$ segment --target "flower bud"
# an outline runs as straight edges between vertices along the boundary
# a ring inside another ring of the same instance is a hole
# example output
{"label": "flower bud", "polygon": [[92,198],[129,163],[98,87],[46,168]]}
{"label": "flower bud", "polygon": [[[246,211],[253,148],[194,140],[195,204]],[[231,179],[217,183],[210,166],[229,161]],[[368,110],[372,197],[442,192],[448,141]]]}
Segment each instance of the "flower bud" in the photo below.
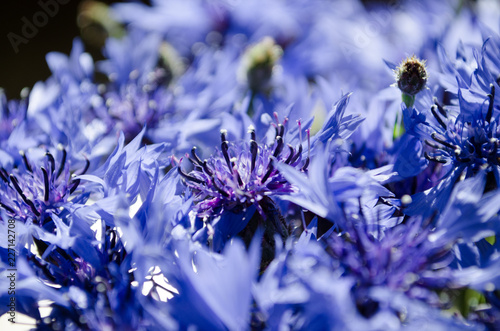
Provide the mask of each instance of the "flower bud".
{"label": "flower bud", "polygon": [[408,107],[412,107],[415,99],[415,95],[421,91],[426,87],[427,78],[428,78],[425,66],[425,60],[420,60],[415,55],[409,58],[406,58],[395,70],[397,85],[402,92],[403,100]]}
{"label": "flower bud", "polygon": [[283,52],[281,47],[275,43],[274,39],[270,37],[265,37],[258,43],[250,46],[245,52],[242,57],[239,75],[241,80],[246,80],[249,87],[252,91],[266,92],[269,88],[273,70],[276,64],[281,57]]}

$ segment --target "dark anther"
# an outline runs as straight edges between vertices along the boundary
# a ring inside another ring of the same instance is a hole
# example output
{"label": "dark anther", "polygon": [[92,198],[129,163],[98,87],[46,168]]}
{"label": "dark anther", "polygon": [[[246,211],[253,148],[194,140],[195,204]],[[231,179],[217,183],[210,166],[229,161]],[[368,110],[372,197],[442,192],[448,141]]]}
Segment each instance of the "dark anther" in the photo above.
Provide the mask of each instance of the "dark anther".
{"label": "dark anther", "polygon": [[193,159],[196,163],[197,164],[201,166],[202,164],[202,163],[201,159],[197,156],[196,151],[196,147],[193,147],[191,151],[191,154]]}
{"label": "dark anther", "polygon": [[431,107],[431,111],[433,115],[441,126],[446,130],[447,128],[446,124],[444,122],[437,113],[436,110],[437,106],[436,105],[432,105]]}
{"label": "dark anther", "polygon": [[250,135],[251,135],[251,139],[252,141],[256,141],[256,135],[255,130],[253,127],[249,129]]}
{"label": "dark anther", "polygon": [[298,159],[301,156],[302,152],[302,145],[299,145],[298,151],[293,158],[290,163],[290,164],[294,164]]}
{"label": "dark anther", "polygon": [[226,138],[227,131],[225,130],[221,130],[220,133],[221,141],[222,143],[227,141]]}
{"label": "dark anther", "polygon": [[284,128],[283,124],[278,124],[278,136],[279,136],[283,137],[285,128]]}
{"label": "dark anther", "polygon": [[276,139],[277,145],[273,154],[273,156],[277,158],[281,152],[283,148],[284,144],[283,141],[282,136],[277,136]]}
{"label": "dark anther", "polygon": [[500,74],[499,74],[496,79],[497,86],[498,84],[500,87]]}
{"label": "dark anther", "polygon": [[76,190],[80,183],[80,179],[75,179],[77,180],[72,181],[72,185],[69,192],[70,192],[71,195],[75,190]]}
{"label": "dark anther", "polygon": [[0,177],[4,182],[9,183],[8,176],[8,174],[6,172],[4,168],[0,168]]}
{"label": "dark anther", "polygon": [[51,153],[47,151],[46,154],[47,157],[49,161],[51,167],[50,171],[52,174],[55,170],[55,160]]}
{"label": "dark anther", "polygon": [[440,147],[437,145],[433,143],[426,139],[425,138],[424,143],[427,145],[435,149],[439,149]]}
{"label": "dark anther", "polygon": [[16,190],[22,198],[25,203],[29,205],[33,212],[36,216],[40,216],[40,214],[36,208],[35,207],[32,201],[27,198],[22,191],[20,187],[16,177],[12,175],[10,175],[11,182],[12,182]]}
{"label": "dark anther", "polygon": [[22,157],[26,167],[29,172],[32,172],[32,169],[29,163],[25,153],[22,151],[20,151],[20,153]]}
{"label": "dark anther", "polygon": [[14,175],[10,175],[10,178],[16,190],[21,196],[24,199],[22,200],[26,199],[26,198],[20,187],[16,177]]}
{"label": "dark anther", "polygon": [[192,181],[199,184],[204,184],[204,181],[196,178],[185,173],[184,173],[180,167],[178,167],[178,171],[181,176],[190,181]]}
{"label": "dark anther", "polygon": [[433,132],[431,135],[432,139],[433,139],[437,142],[451,149],[455,150],[459,148],[458,146],[454,145],[451,144],[446,141],[442,138],[437,135],[437,133]]}
{"label": "dark anther", "polygon": [[66,150],[63,147],[62,150],[62,154],[63,152],[61,163],[58,171],[56,177],[57,179],[60,176],[64,168],[66,160],[67,154]]}
{"label": "dark anther", "polygon": [[6,210],[12,214],[15,214],[15,211],[9,207],[4,204],[0,202],[0,206],[4,208]]}
{"label": "dark anther", "polygon": [[493,112],[494,103],[495,93],[495,86],[492,84],[490,84],[491,92],[489,95],[488,93],[489,103],[488,109],[485,120],[489,123],[490,123]]}
{"label": "dark anther", "polygon": [[434,104],[436,105],[438,110],[440,114],[446,118],[448,118],[447,112],[441,104],[440,105],[436,97],[434,97],[433,100]]}
{"label": "dark anther", "polygon": [[236,173],[238,183],[241,188],[243,186],[243,182],[238,171],[237,170],[233,168],[233,171],[237,172]]}
{"label": "dark anther", "polygon": [[231,168],[232,170],[232,164],[231,166],[230,158],[228,152],[229,146],[225,136],[225,131],[221,131],[221,149],[226,162],[230,170]]}
{"label": "dark anther", "polygon": [[48,174],[45,168],[43,167],[41,167],[42,173],[43,171],[44,183],[44,200],[45,202],[49,201],[49,183]]}
{"label": "dark anther", "polygon": [[90,164],[90,161],[86,158],[85,158],[86,160],[86,164],[83,170],[80,174],[81,175],[85,174],[89,168]]}
{"label": "dark anther", "polygon": [[289,164],[294,156],[294,148],[289,144],[287,144],[288,147],[290,152],[288,157],[287,158],[284,163],[287,164]]}
{"label": "dark anther", "polygon": [[204,160],[202,164],[202,165],[204,172],[210,176],[213,176],[213,174],[211,170],[209,168],[206,160]]}
{"label": "dark anther", "polygon": [[214,178],[212,182],[213,186],[217,189],[217,191],[225,197],[229,197],[229,194],[220,188],[216,183],[215,178]]}
{"label": "dark anther", "polygon": [[193,165],[195,170],[200,171],[201,171],[202,167],[202,165],[200,164],[198,164],[198,162],[192,158],[186,153],[186,156],[188,159]]}
{"label": "dark anther", "polygon": [[256,160],[258,151],[258,145],[255,140],[252,139],[250,143],[251,159],[251,171],[253,171],[255,167]]}
{"label": "dark anther", "polygon": [[303,171],[307,170],[308,164],[309,166],[310,159],[311,158],[307,157],[305,162],[301,169],[301,171]]}
{"label": "dark anther", "polygon": [[445,162],[447,161],[440,158],[430,156],[427,152],[424,152],[424,156],[427,160],[437,162],[443,164],[447,163]]}
{"label": "dark anther", "polygon": [[269,177],[274,169],[274,167],[271,162],[270,162],[268,166],[268,169],[266,173],[262,179],[261,182],[262,184],[266,182]]}

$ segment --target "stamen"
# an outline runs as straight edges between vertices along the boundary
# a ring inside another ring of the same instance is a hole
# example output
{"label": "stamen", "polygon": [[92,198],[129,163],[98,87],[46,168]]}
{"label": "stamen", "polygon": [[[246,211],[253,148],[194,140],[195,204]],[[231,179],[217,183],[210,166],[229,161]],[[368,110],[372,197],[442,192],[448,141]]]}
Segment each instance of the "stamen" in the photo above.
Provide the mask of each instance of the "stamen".
{"label": "stamen", "polygon": [[200,164],[198,164],[198,162],[189,156],[190,155],[186,153],[185,155],[189,161],[193,164],[195,170],[200,171],[202,169],[202,165]]}
{"label": "stamen", "polygon": [[278,124],[278,132],[279,134],[277,135],[283,137],[284,133],[284,131],[285,129],[283,124]]}
{"label": "stamen", "polygon": [[47,151],[46,154],[47,157],[49,161],[51,167],[50,171],[53,175],[53,173],[55,170],[55,160],[51,153]]}
{"label": "stamen", "polygon": [[447,161],[440,158],[431,156],[426,152],[424,152],[424,156],[427,160],[437,162],[443,164],[447,163],[445,162]]}
{"label": "stamen", "polygon": [[56,178],[58,178],[61,174],[63,172],[67,156],[67,152],[66,151],[62,146],[63,145],[59,145],[58,148],[62,150],[63,156],[62,154],[62,158],[59,169],[57,173]]}
{"label": "stamen", "polygon": [[277,112],[273,112],[273,116],[276,121],[277,124],[281,123],[279,122],[278,113]]}
{"label": "stamen", "polygon": [[271,162],[270,162],[268,166],[268,169],[266,173],[262,179],[261,182],[261,184],[264,184],[268,178],[269,178],[271,174],[274,169],[274,167]]}
{"label": "stamen", "polygon": [[189,175],[183,172],[180,166],[177,167],[178,171],[181,176],[190,181],[200,184],[204,184],[205,182],[199,179]]}
{"label": "stamen", "polygon": [[195,162],[199,165],[203,164],[202,163],[201,159],[197,156],[196,151],[196,147],[194,146],[191,151],[191,154]]}
{"label": "stamen", "polygon": [[310,156],[311,145],[310,142],[310,129],[307,129],[306,132],[307,136],[308,148],[308,159]]}
{"label": "stamen", "polygon": [[302,152],[302,145],[300,144],[298,148],[298,152],[295,154],[290,163],[291,164],[293,165],[298,159],[301,156]]}
{"label": "stamen", "polygon": [[20,151],[19,153],[22,157],[26,167],[29,172],[32,172],[32,169],[28,161],[26,154],[25,155],[24,151]]}
{"label": "stamen", "polygon": [[212,172],[209,168],[207,162],[207,160],[204,160],[202,164],[203,169],[205,173],[212,177],[213,177],[213,173]]}
{"label": "stamen", "polygon": [[0,206],[4,208],[6,210],[12,214],[15,214],[15,211],[6,205],[1,202],[0,201]]}
{"label": "stamen", "polygon": [[16,177],[15,176],[11,174],[10,177],[11,180],[16,190],[21,196],[23,199],[24,200],[26,198],[20,187]]}
{"label": "stamen", "polygon": [[440,146],[437,145],[433,143],[426,139],[425,138],[424,143],[427,145],[435,149],[440,149]]}
{"label": "stamen", "polygon": [[490,84],[491,92],[489,95],[488,93],[489,103],[488,109],[485,120],[489,123],[491,122],[491,118],[493,113],[494,102],[495,94],[495,86],[492,84]]}
{"label": "stamen", "polygon": [[276,159],[280,154],[282,150],[284,145],[283,141],[282,136],[278,136],[276,137],[277,145],[273,154],[273,155]]}
{"label": "stamen", "polygon": [[307,168],[309,164],[310,158],[310,152],[311,148],[310,143],[310,129],[307,129],[306,131],[307,135],[308,147],[308,152],[307,157],[305,163],[301,169],[303,171],[305,171]]}
{"label": "stamen", "polygon": [[251,124],[248,129],[248,134],[249,132],[251,136],[251,140],[256,141],[256,136],[255,129]]}
{"label": "stamen", "polygon": [[76,190],[80,183],[80,179],[77,179],[73,181],[72,184],[71,189],[70,187],[69,193],[71,194]]}
{"label": "stamen", "polygon": [[285,117],[282,123],[284,127],[286,124],[287,124],[289,119],[287,118],[289,117]]}
{"label": "stamen", "polygon": [[43,171],[44,183],[44,201],[47,202],[49,201],[49,183],[48,174],[45,168],[43,167],[41,167],[42,173]]}
{"label": "stamen", "polygon": [[233,168],[232,166],[233,177],[234,176],[236,176],[239,186],[243,187],[242,186],[244,185],[239,173],[237,170],[237,168],[235,164],[236,163],[232,161]]}
{"label": "stamen", "polygon": [[301,171],[306,171],[310,161],[309,155],[306,159],[306,160],[302,168],[301,167]]}
{"label": "stamen", "polygon": [[446,124],[444,122],[439,116],[436,112],[437,105],[432,105],[431,107],[431,111],[433,115],[441,126],[446,130],[447,128]]}
{"label": "stamen", "polygon": [[81,175],[85,174],[89,168],[90,164],[90,162],[85,156],[86,164],[83,170],[80,174]]}
{"label": "stamen", "polygon": [[301,124],[301,120],[299,120],[301,119],[297,120],[297,123],[299,131],[299,139],[301,145],[302,143],[302,133]]}
{"label": "stamen", "polygon": [[288,165],[294,156],[294,148],[289,144],[287,144],[288,147],[290,152],[288,157],[287,158],[284,163]]}
{"label": "stamen", "polygon": [[217,190],[217,191],[225,197],[229,197],[229,194],[220,188],[216,183],[215,178],[213,178],[212,184]]}
{"label": "stamen", "polygon": [[14,175],[10,175],[11,182],[12,182],[16,190],[19,194],[25,203],[28,204],[28,205],[36,216],[40,216],[40,214],[36,208],[35,207],[32,201],[27,198],[22,191],[20,187],[16,177]]}
{"label": "stamen", "polygon": [[438,136],[436,132],[433,132],[431,135],[432,138],[437,142],[453,150],[455,150],[459,148],[460,147],[449,143],[442,138]]}
{"label": "stamen", "polygon": [[252,139],[250,143],[251,159],[251,171],[253,171],[255,167],[256,160],[258,151],[258,145],[255,140]]}
{"label": "stamen", "polygon": [[226,138],[227,131],[226,130],[222,130],[220,131],[221,135],[221,149],[224,157],[229,169],[232,169],[232,164],[231,166],[230,158],[228,152],[229,147]]}
{"label": "stamen", "polygon": [[2,180],[8,184],[9,183],[8,176],[5,169],[3,168],[4,167],[0,168],[0,177]]}
{"label": "stamen", "polygon": [[447,112],[444,108],[438,101],[436,97],[433,97],[433,101],[435,105],[436,105],[438,110],[440,114],[446,118],[448,118]]}

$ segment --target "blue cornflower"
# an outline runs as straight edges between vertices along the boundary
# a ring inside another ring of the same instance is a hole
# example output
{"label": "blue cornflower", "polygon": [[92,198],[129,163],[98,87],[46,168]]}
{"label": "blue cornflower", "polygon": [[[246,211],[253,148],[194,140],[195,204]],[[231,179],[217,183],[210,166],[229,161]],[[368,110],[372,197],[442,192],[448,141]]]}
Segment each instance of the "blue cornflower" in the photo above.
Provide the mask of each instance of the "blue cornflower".
{"label": "blue cornflower", "polygon": [[[484,171],[488,174],[487,178],[480,176],[488,185],[482,190],[489,191],[499,187],[499,177],[498,140],[499,134],[497,128],[498,114],[493,111],[494,87],[492,93],[482,101],[490,100],[487,111],[483,113],[482,107],[468,108],[462,102],[462,97],[459,93],[460,106],[458,115],[454,115],[453,111],[448,111],[449,107],[441,105],[435,97],[434,102],[430,108],[430,114],[425,121],[418,120],[417,128],[419,137],[427,137],[424,141],[429,149],[423,153],[428,160],[442,166],[433,168],[441,179],[434,187],[414,195],[412,203],[404,210],[407,215],[421,215],[428,218],[434,211],[443,209],[457,181],[476,176]],[[423,213],[422,206],[426,206]]]}
{"label": "blue cornflower", "polygon": [[231,145],[227,139],[227,131],[221,130],[221,151],[203,162],[196,153],[195,147],[188,158],[194,166],[193,170],[187,173],[178,166],[178,171],[185,180],[186,185],[192,189],[195,194],[194,199],[198,216],[203,217],[208,217],[222,214],[229,211],[239,213],[253,205],[261,215],[265,215],[264,207],[259,203],[266,198],[294,191],[293,186],[287,182],[276,168],[277,163],[287,164],[302,171],[306,171],[309,161],[308,157],[303,158],[302,143],[294,147],[290,145],[285,146],[284,138],[286,118],[284,124],[278,123],[275,127],[275,140],[271,145],[264,144],[258,145],[255,131],[252,126],[249,130],[251,138],[249,143],[242,143]]}
{"label": "blue cornflower", "polygon": [[[466,76],[470,73],[462,69],[461,62],[470,62],[464,50],[460,51],[456,55],[461,59],[453,66],[440,48],[440,56],[445,73],[441,79],[446,87],[451,88],[452,106],[441,105],[436,98],[433,99],[428,122],[422,125],[429,125],[426,131],[430,133],[430,138],[425,141],[434,151],[425,154],[427,159],[448,165],[458,173],[465,171],[465,176],[470,177],[476,174],[480,169],[484,169],[495,174],[497,188],[499,183],[498,174],[498,143],[499,133],[497,127],[500,117],[499,105],[500,99],[496,92],[498,86],[498,78],[496,73],[500,70],[500,65],[495,54],[500,46],[500,40],[496,34],[485,41],[480,56],[476,57],[477,67],[470,78]],[[455,89],[448,82],[452,79],[456,81]],[[452,104],[458,102],[458,107]]]}
{"label": "blue cornflower", "polygon": [[[434,270],[446,270],[447,263],[452,260],[443,257],[451,256],[449,246],[441,250],[445,255],[440,257],[440,245],[427,241],[426,230],[420,230],[421,222],[416,220],[409,226],[387,231],[388,239],[370,239],[361,224],[357,231],[364,234],[365,245],[346,235],[342,238],[333,232],[329,247],[325,248],[323,240],[317,241],[315,236],[317,223],[314,219],[296,244],[292,245],[291,240],[277,255],[255,287],[254,294],[257,305],[252,321],[252,326],[262,328],[275,329],[284,326],[300,329],[359,330],[376,330],[385,329],[398,330],[402,328],[414,329],[421,326],[423,322],[443,330],[451,329],[456,330],[480,328],[480,326],[456,318],[443,316],[440,310],[421,300],[422,296],[433,299],[432,303],[436,304],[437,295],[430,290],[419,291],[418,287],[429,285],[443,287],[451,273],[427,272]],[[344,256],[340,260],[333,252],[347,251],[352,249],[357,254],[372,256],[366,260]],[[367,286],[363,280],[370,279],[380,283]],[[397,274],[400,265],[407,273]],[[352,273],[351,264],[359,271],[365,271]],[[411,272],[426,270],[418,275]],[[408,244],[403,243],[408,238]],[[391,244],[396,244],[394,250]]]}
{"label": "blue cornflower", "polygon": [[[34,223],[43,226],[52,213],[58,214],[60,207],[67,203],[70,197],[80,184],[80,180],[71,178],[70,173],[71,162],[68,158],[66,150],[62,146],[58,148],[58,154],[60,158],[57,163],[55,158],[51,152],[47,151],[42,159],[35,162],[30,161],[24,152],[20,153],[23,161],[23,165],[9,172],[4,167],[0,168],[0,174],[2,190],[0,190],[0,206],[5,209],[10,217],[17,218],[27,221],[30,219]],[[86,172],[90,164],[87,159],[85,167],[80,172],[81,175]]]}
{"label": "blue cornflower", "polygon": [[[498,167],[500,164],[498,153],[498,139],[500,135],[497,129],[497,124],[498,118],[492,118],[493,103],[484,118],[476,118],[469,122],[465,122],[458,120],[454,123],[443,124],[443,130],[442,134],[435,132],[431,134],[432,141],[426,140],[427,144],[435,150],[425,154],[428,160],[442,163],[451,163],[459,172],[466,169],[466,177],[470,177],[474,175],[481,169],[486,169],[498,174]],[[436,113],[437,119],[442,116]]]}
{"label": "blue cornflower", "polygon": [[[414,219],[378,234],[378,239],[368,230],[369,226],[364,224],[364,221],[358,219],[356,224],[347,221],[344,226],[345,230],[338,235],[332,234],[327,240],[330,246],[327,250],[340,264],[345,269],[345,274],[354,277],[357,281],[356,290],[361,300],[367,287],[382,286],[390,289],[404,292],[410,297],[424,300],[431,304],[435,304],[438,300],[432,289],[441,288],[450,282],[451,272],[445,268],[452,261],[451,246],[446,240],[435,241],[429,241],[429,235],[432,231],[431,227],[418,219]],[[365,302],[366,306],[361,309],[374,308],[373,303]],[[375,312],[365,311],[369,315]]]}
{"label": "blue cornflower", "polygon": [[[24,257],[18,261],[19,278],[16,289],[19,311],[35,319],[39,328],[64,329],[78,328],[82,329],[99,330],[108,328],[119,329],[130,327],[134,329],[152,325],[138,299],[142,296],[140,289],[133,284],[132,267],[117,229],[103,227],[102,238],[95,238],[95,233],[91,231],[91,236],[86,238],[77,238],[72,246],[64,247],[47,235],[41,239],[33,238],[33,242],[38,251],[29,250],[22,245],[17,246],[19,255]],[[85,220],[73,216],[69,217],[73,230],[81,226],[74,223],[81,222],[87,225]],[[50,308],[46,316],[40,316],[39,308]],[[2,298],[8,297],[6,291],[0,294]],[[75,234],[81,237],[82,233]]]}

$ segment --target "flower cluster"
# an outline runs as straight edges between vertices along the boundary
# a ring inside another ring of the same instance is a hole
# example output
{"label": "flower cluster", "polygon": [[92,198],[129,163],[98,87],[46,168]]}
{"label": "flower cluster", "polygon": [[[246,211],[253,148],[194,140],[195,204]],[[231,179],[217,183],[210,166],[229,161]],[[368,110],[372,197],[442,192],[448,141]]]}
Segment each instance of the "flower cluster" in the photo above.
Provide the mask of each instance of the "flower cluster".
{"label": "flower cluster", "polygon": [[[496,330],[500,324],[500,57],[499,5],[492,1],[402,1],[300,0],[290,1],[162,0],[111,4],[87,0],[80,14],[83,31],[91,25],[101,31],[95,40],[89,32],[74,40],[71,55],[52,52],[45,57],[52,76],[23,91],[19,100],[10,100],[0,91],[0,272],[15,273],[15,287],[9,277],[0,277],[0,323],[22,322],[37,330],[401,330],[416,329],[457,330]],[[85,48],[101,46],[103,60],[95,61]]]}

